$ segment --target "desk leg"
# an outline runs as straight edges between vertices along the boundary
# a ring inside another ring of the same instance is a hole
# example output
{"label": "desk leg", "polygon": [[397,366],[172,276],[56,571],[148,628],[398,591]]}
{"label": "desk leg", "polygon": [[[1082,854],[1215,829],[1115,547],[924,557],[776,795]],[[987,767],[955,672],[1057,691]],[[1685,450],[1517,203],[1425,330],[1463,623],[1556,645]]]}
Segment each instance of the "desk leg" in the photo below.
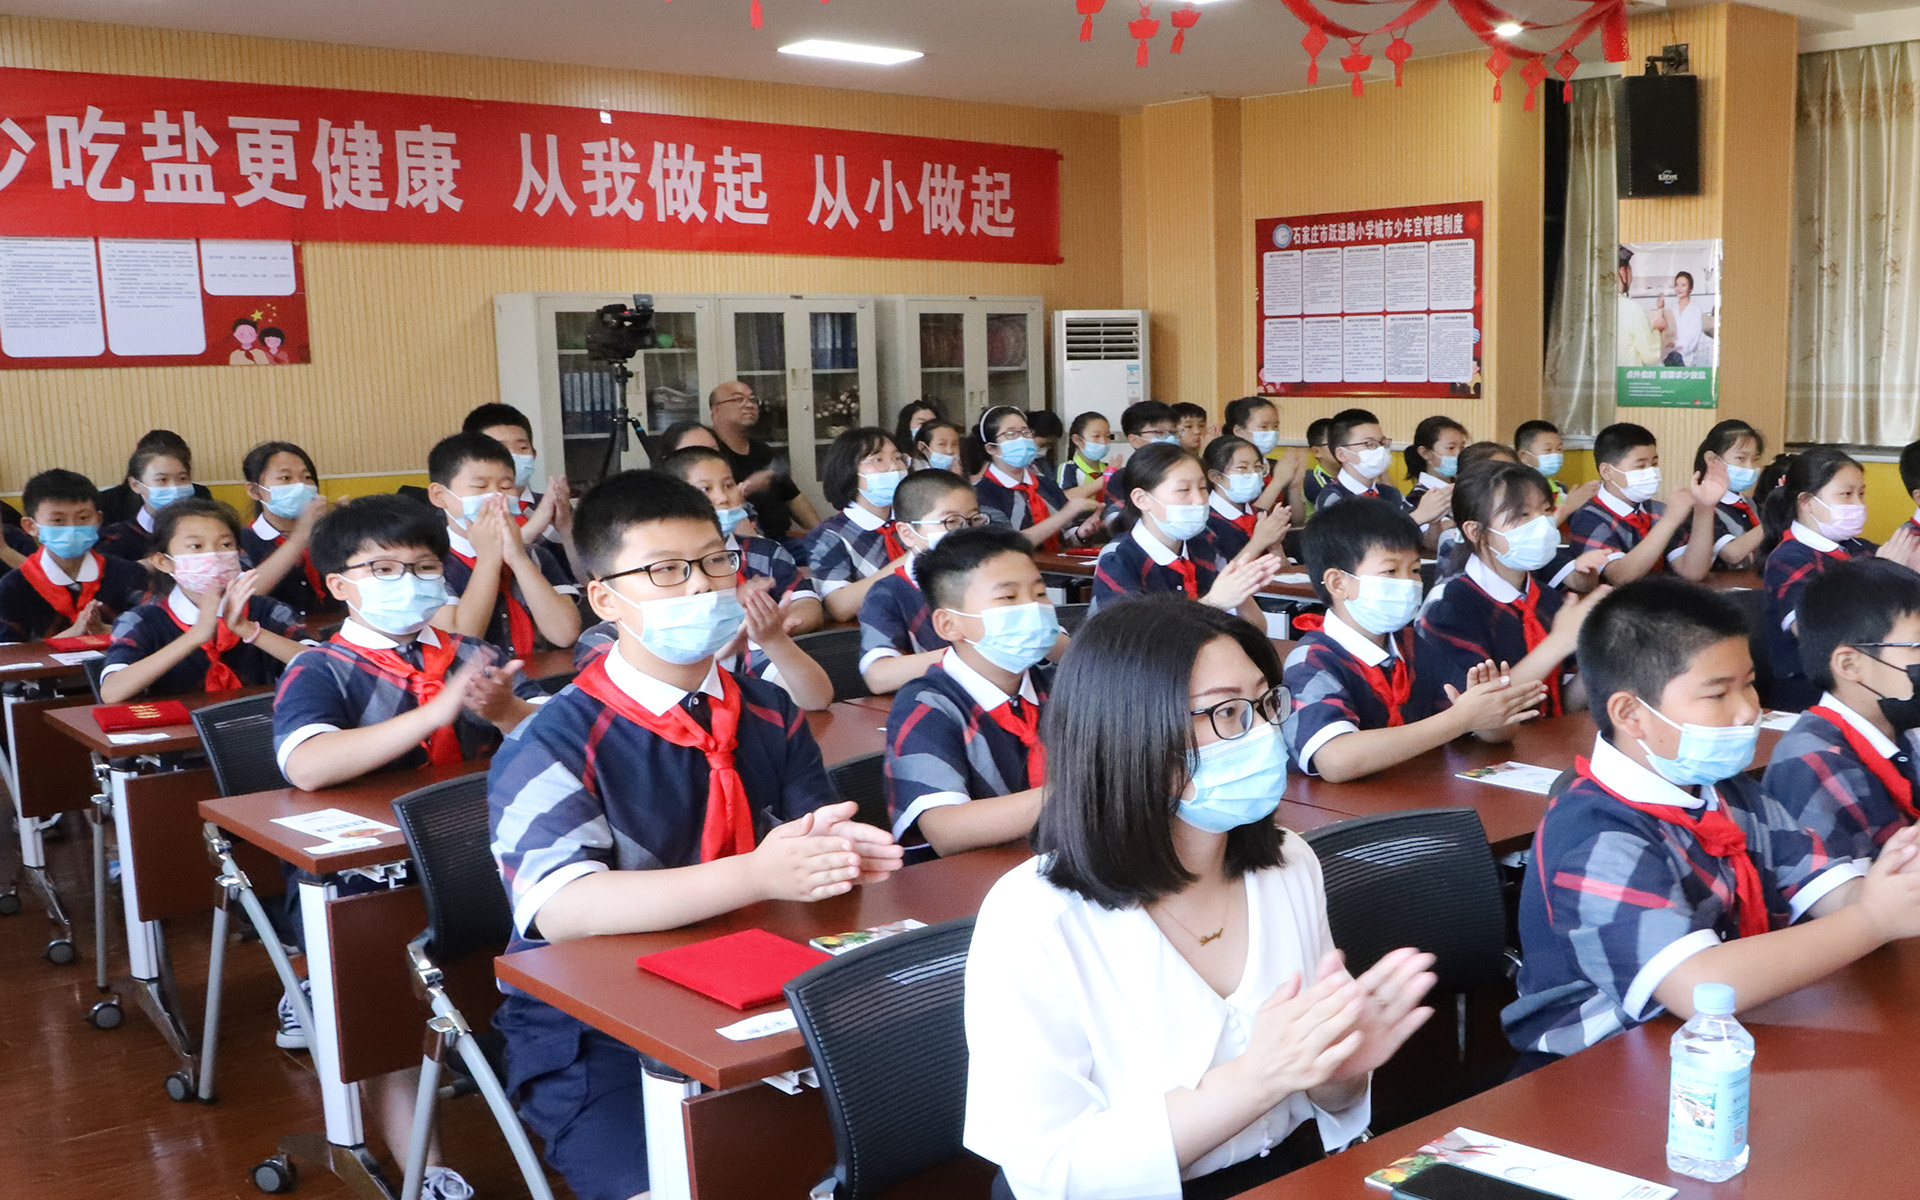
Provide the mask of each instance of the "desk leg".
{"label": "desk leg", "polygon": [[[19,775],[16,762],[19,740],[14,717],[19,698],[9,695],[3,699],[8,752],[4,759],[6,782],[14,802],[16,825],[21,851],[21,867],[29,887],[41,897],[50,921],[57,932],[44,951],[45,958],[58,965],[72,964],[78,956],[72,938],[72,926],[47,871],[44,841],[40,821],[24,816],[20,795]],[[0,911],[18,912],[18,879],[0,899]]]}
{"label": "desk leg", "polygon": [[198,1065],[198,1044],[181,1019],[178,993],[158,922],[140,920],[137,893],[138,869],[129,832],[133,825],[128,812],[127,783],[134,773],[120,768],[109,769],[107,787],[120,837],[121,886],[128,955],[129,985],[134,998],[182,1064],[180,1070],[169,1076],[166,1085],[169,1096],[182,1101],[192,1096]]}
{"label": "desk leg", "polygon": [[701,1092],[703,1087],[695,1080],[661,1077],[642,1070],[643,1122],[647,1148],[651,1200],[691,1200],[692,1193],[682,1101]]}

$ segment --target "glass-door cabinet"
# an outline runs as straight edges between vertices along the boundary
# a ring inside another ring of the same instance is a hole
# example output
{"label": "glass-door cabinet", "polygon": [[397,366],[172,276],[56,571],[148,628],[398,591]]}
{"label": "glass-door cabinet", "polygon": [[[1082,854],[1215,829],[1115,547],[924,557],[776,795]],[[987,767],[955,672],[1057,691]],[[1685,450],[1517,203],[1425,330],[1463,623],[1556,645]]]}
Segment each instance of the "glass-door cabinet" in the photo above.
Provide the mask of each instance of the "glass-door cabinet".
{"label": "glass-door cabinet", "polygon": [[934,402],[946,418],[969,429],[987,408],[1005,404],[1025,410],[1045,407],[1044,304],[1040,297],[890,296],[879,300],[879,326],[885,365],[883,373],[883,415],[889,425],[906,404],[923,399]]}
{"label": "glass-door cabinet", "polygon": [[752,386],[761,407],[760,423],[754,433],[774,447],[799,487],[823,514],[828,510],[819,484],[826,451],[838,434],[878,419],[874,302],[870,297],[785,296],[727,296],[719,298],[721,357],[728,375]]}

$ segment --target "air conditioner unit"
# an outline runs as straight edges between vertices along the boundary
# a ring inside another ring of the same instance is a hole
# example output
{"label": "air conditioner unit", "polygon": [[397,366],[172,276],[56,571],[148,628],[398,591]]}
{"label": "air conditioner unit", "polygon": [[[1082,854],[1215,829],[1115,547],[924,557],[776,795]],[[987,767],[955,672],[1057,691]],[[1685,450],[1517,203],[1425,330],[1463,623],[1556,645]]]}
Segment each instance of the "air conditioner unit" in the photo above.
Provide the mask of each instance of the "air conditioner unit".
{"label": "air conditioner unit", "polygon": [[1054,381],[1055,410],[1066,420],[1091,409],[1108,417],[1117,432],[1123,409],[1149,397],[1148,313],[1141,310],[1056,310],[1053,315]]}

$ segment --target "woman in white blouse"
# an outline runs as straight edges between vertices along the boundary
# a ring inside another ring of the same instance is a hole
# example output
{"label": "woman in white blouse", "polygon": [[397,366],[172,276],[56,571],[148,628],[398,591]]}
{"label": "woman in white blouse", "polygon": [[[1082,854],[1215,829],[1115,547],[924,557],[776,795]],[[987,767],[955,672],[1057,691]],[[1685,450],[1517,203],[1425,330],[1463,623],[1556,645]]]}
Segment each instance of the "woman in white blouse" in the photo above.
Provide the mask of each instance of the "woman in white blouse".
{"label": "woman in white blouse", "polygon": [[1418,1004],[1434,981],[1431,956],[1398,949],[1357,980],[1346,972],[1328,930],[1321,870],[1311,850],[1272,820],[1286,777],[1278,725],[1290,705],[1272,643],[1240,618],[1181,598],[1151,595],[1107,608],[1076,633],[1046,708],[1047,798],[1034,837],[1039,856],[999,880],[980,909],[967,968],[965,1012],[970,1061],[964,1144],[1003,1169],[995,1196],[1034,1200],[1232,1195],[1345,1145],[1370,1122],[1369,1077],[1432,1012]]}

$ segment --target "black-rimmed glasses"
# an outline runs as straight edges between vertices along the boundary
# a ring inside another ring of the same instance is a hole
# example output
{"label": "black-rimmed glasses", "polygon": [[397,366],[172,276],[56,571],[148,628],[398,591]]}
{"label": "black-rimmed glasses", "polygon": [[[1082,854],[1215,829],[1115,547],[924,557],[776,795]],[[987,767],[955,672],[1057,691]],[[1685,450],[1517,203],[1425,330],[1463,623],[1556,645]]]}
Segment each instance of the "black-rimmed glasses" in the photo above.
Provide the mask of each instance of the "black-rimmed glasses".
{"label": "black-rimmed glasses", "polygon": [[384,581],[396,580],[408,574],[424,580],[435,580],[444,577],[444,567],[438,559],[427,559],[411,563],[388,559],[378,559],[345,565],[342,574],[364,568],[368,570],[372,578]]}
{"label": "black-rimmed glasses", "polygon": [[991,524],[991,518],[982,512],[970,515],[952,514],[937,520],[928,520],[908,522],[915,527],[930,525],[938,525],[947,532],[954,532],[964,528],[979,528]]}
{"label": "black-rimmed glasses", "polygon": [[730,578],[737,574],[741,558],[739,551],[719,551],[696,560],[682,559],[663,559],[647,565],[605,575],[600,577],[601,582],[609,584],[618,578],[644,573],[655,586],[672,587],[685,583],[691,576],[696,565],[709,578]]}
{"label": "black-rimmed glasses", "polygon": [[1284,686],[1277,685],[1260,697],[1253,699],[1235,697],[1201,709],[1191,710],[1190,716],[1208,718],[1216,736],[1222,740],[1233,740],[1244,736],[1254,729],[1256,719],[1272,725],[1280,725],[1292,709],[1291,692]]}

